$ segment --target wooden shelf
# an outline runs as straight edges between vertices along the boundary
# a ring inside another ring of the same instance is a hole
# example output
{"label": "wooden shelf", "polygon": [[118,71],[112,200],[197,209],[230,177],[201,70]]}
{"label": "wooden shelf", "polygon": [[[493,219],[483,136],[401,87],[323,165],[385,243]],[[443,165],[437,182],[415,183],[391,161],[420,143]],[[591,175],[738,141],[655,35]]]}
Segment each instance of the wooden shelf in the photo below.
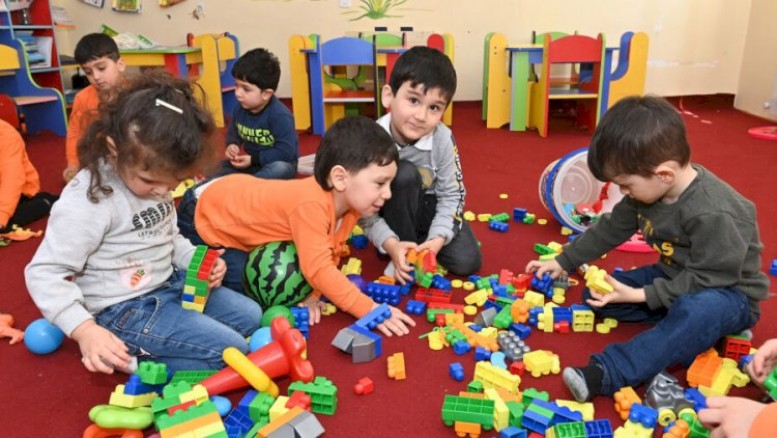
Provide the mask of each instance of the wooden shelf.
{"label": "wooden shelf", "polygon": [[13,99],[19,106],[31,105],[49,102],[55,102],[59,99],[55,96],[14,96]]}

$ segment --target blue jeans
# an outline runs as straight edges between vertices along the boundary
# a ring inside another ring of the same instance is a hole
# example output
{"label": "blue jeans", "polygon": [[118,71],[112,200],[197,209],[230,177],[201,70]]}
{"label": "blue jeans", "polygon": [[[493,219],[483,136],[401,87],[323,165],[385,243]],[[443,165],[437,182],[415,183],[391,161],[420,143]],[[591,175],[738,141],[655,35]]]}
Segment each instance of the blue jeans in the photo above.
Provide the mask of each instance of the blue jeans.
{"label": "blue jeans", "polygon": [[[195,245],[207,245],[195,230],[194,218],[197,199],[194,194],[194,189],[196,186],[186,191],[179,204],[177,212],[179,232]],[[225,287],[244,294],[245,290],[243,282],[243,274],[248,256],[247,252],[231,248],[222,248],[226,251],[221,256],[227,266],[227,272],[221,284]]]}
{"label": "blue jeans", "polygon": [[246,354],[250,351],[246,338],[261,326],[262,311],[258,304],[246,297],[224,287],[212,289],[203,313],[182,308],[181,297],[186,272],[176,270],[164,285],[151,293],[109,306],[95,316],[96,323],[109,330],[126,343],[131,355],[138,356],[138,361],[151,360],[164,363],[172,370],[193,370],[220,369],[225,366],[222,357],[223,350],[231,345]]}
{"label": "blue jeans", "polygon": [[[655,326],[643,332],[626,342],[607,345],[602,353],[594,354],[591,358],[601,364],[604,370],[602,394],[611,395],[622,387],[638,385],[650,379],[669,366],[689,361],[710,348],[722,337],[740,332],[753,326],[756,321],[749,309],[749,300],[745,294],[733,287],[720,288],[710,288],[682,295],[674,301],[670,307],[651,310],[645,303],[633,304],[628,303],[607,305],[600,309],[594,309],[595,314],[602,318],[611,317],[621,321],[655,323]],[[668,278],[654,265],[613,274],[614,278],[627,285],[639,288],[651,284],[658,278]],[[584,300],[591,297],[587,287],[582,295]]]}
{"label": "blue jeans", "polygon": [[238,169],[232,166],[229,160],[223,160],[219,176],[237,173],[247,173],[263,179],[292,179],[296,176],[297,170],[297,161],[292,162],[278,161],[272,162],[262,166],[250,166],[244,169]]}

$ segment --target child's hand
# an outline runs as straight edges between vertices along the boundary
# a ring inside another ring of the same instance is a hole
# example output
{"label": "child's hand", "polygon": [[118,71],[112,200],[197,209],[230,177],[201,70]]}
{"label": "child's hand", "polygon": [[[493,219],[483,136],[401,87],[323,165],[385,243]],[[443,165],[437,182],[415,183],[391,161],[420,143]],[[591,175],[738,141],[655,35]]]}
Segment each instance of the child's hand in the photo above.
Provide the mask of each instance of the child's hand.
{"label": "child's hand", "polygon": [[76,166],[68,166],[63,172],[63,178],[66,184],[69,183],[72,178],[76,175],[78,171],[78,167]]}
{"label": "child's hand", "polygon": [[547,261],[543,261],[533,260],[528,263],[525,269],[526,273],[535,273],[537,277],[542,277],[545,273],[549,273],[552,278],[556,279],[563,272],[563,268],[555,259]]}
{"label": "child's hand", "polygon": [[777,364],[777,338],[766,341],[757,351],[752,361],[747,366],[748,373],[754,382],[760,386],[762,386],[765,380]]}
{"label": "child's hand", "polygon": [[445,238],[438,236],[423,243],[417,246],[416,251],[420,252],[424,250],[429,250],[437,254],[440,252],[445,243]]}
{"label": "child's hand", "polygon": [[[225,261],[219,256],[215,261],[212,269],[209,276],[209,289],[213,289],[221,286],[224,278],[227,271],[227,266]],[[221,249],[217,250],[219,255],[223,254],[225,250]]]}
{"label": "child's hand", "polygon": [[231,161],[235,160],[240,154],[240,147],[235,144],[231,144],[227,146],[225,153],[226,158],[230,160]]}
{"label": "child's hand", "polygon": [[237,169],[243,169],[248,168],[251,164],[251,155],[240,155],[236,157],[231,159],[230,160],[231,165]]}
{"label": "child's hand", "polygon": [[404,286],[407,281],[412,281],[412,277],[409,273],[413,271],[413,266],[407,263],[406,255],[408,250],[413,249],[417,249],[417,243],[406,241],[399,241],[393,238],[389,238],[384,242],[383,247],[384,249],[391,258],[394,266],[394,279]]}
{"label": "child's hand", "polygon": [[698,418],[705,427],[711,431],[711,437],[746,437],[755,418],[766,405],[753,400],[737,397],[721,397],[717,396],[707,398],[707,408],[699,411]]}
{"label": "child's hand", "polygon": [[94,320],[90,319],[78,326],[71,334],[71,338],[78,342],[83,357],[82,362],[87,369],[92,372],[100,372],[108,374],[112,374],[115,369],[124,369],[128,367],[130,359],[127,346],[121,340],[108,330],[96,324]]}
{"label": "child's hand", "polygon": [[309,325],[312,326],[320,322],[322,313],[326,308],[326,303],[322,301],[318,297],[311,294],[298,304],[299,307],[307,307],[309,314]]}
{"label": "child's hand", "polygon": [[[415,321],[403,312],[393,306],[389,306],[391,313],[391,317],[387,319],[376,327],[385,335],[391,337],[392,333],[401,336],[409,333],[409,330],[407,326],[415,326]],[[375,303],[373,309],[379,305]]]}
{"label": "child's hand", "polygon": [[618,281],[608,274],[605,280],[613,286],[613,292],[606,294],[599,294],[596,290],[589,288],[592,299],[588,299],[587,302],[591,306],[599,308],[604,306],[609,303],[640,303],[646,301],[644,289],[642,288],[637,289],[626,285]]}

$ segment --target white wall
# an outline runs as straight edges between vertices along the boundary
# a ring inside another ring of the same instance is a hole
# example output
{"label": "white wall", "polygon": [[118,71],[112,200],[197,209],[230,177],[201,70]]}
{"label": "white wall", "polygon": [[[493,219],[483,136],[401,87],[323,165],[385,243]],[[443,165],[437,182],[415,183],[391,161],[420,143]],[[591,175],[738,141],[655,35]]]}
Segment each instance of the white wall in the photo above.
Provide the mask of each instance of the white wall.
{"label": "white wall", "polygon": [[[409,0],[389,12],[395,18],[350,20],[357,16],[363,1],[352,0],[350,9],[340,9],[338,0],[190,0],[166,9],[159,8],[155,0],[145,0],[142,14],[123,14],[112,11],[107,0],[105,9],[97,9],[76,0],[52,0],[52,4],[65,6],[77,29],[58,32],[61,53],[72,54],[76,42],[83,34],[98,31],[103,22],[119,30],[143,34],[164,45],[184,44],[186,33],[220,32],[229,31],[238,37],[243,51],[263,45],[281,58],[282,69],[288,71],[287,38],[293,34],[319,33],[326,39],[341,35],[348,31],[371,30],[375,25],[388,26],[391,31],[406,25],[419,30],[434,30],[453,34],[456,43],[455,64],[460,79],[456,100],[479,100],[481,95],[483,47],[485,34],[492,31],[506,34],[510,43],[527,43],[532,31],[558,30],[593,35],[604,31],[611,45],[616,45],[622,33],[629,30],[648,32],[650,43],[646,91],[666,96],[723,93],[736,94],[752,1],[767,4],[775,0],[606,0]],[[278,93],[282,98],[290,95],[289,76],[284,73]],[[199,4],[204,4],[205,16],[198,21],[190,13]]]}
{"label": "white wall", "polygon": [[735,107],[749,113],[777,121],[777,115],[770,114],[763,106],[764,102],[773,99],[777,100],[777,3],[773,0],[753,0],[740,75],[739,86],[736,93]]}

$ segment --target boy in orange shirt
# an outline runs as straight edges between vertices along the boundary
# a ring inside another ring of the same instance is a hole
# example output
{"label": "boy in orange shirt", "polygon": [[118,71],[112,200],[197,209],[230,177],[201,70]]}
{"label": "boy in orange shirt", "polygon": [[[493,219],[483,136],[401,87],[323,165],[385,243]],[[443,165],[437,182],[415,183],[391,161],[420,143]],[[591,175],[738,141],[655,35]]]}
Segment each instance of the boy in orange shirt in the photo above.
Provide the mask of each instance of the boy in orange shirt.
{"label": "boy in orange shirt", "polygon": [[63,178],[67,184],[79,170],[79,163],[77,151],[78,143],[92,121],[96,119],[97,110],[104,92],[109,91],[123,80],[124,76],[125,65],[120,56],[118,46],[110,36],[100,33],[92,33],[81,38],[77,44],[74,55],[81,68],[85,73],[90,84],[76,95],[71,114],[68,129],[66,143],[66,152],[67,166],[63,173]]}
{"label": "boy in orange shirt", "polygon": [[[328,130],[316,154],[313,177],[290,180],[268,180],[244,174],[230,175],[215,179],[187,191],[179,207],[178,224],[181,233],[194,243],[226,248],[222,256],[228,267],[223,285],[242,291],[242,277],[249,251],[260,245],[271,242],[293,241],[296,246],[302,273],[314,290],[307,298],[283,304],[309,307],[311,324],[319,322],[322,303],[318,300],[322,294],[339,308],[359,319],[378,306],[370,297],[362,293],[337,267],[342,249],[359,217],[375,215],[391,195],[390,184],[397,171],[398,153],[390,136],[370,119],[360,116],[341,119]],[[391,307],[391,316],[377,327],[387,336],[407,334],[414,321],[397,308]],[[260,292],[271,295],[279,293],[269,288]]]}
{"label": "boy in orange shirt", "polygon": [[49,214],[52,204],[58,197],[41,191],[39,175],[27,156],[25,144],[19,132],[7,122],[0,120],[0,233],[11,232],[11,225],[25,226],[34,221]]}

